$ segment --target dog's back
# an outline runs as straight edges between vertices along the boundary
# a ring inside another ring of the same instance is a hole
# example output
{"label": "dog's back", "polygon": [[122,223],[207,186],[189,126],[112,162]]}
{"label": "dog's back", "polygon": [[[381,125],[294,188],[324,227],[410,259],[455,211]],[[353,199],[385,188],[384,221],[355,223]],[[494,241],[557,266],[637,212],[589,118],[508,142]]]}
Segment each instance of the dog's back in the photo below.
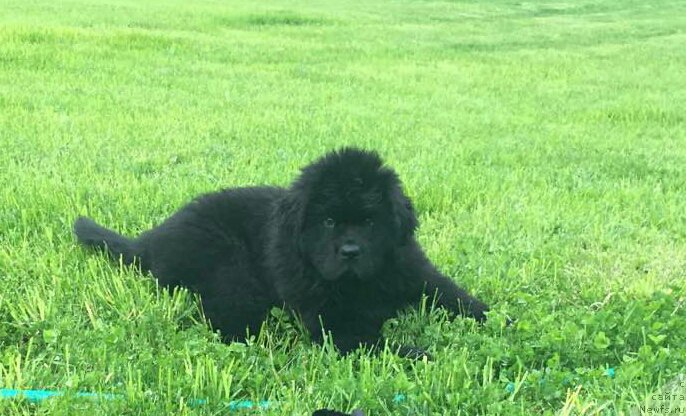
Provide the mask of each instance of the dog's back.
{"label": "dog's back", "polygon": [[105,250],[114,260],[122,259],[123,264],[136,264],[144,271],[150,271],[160,284],[167,287],[182,286],[200,293],[205,313],[214,327],[221,329],[225,337],[234,338],[244,335],[246,325],[256,331],[270,308],[278,303],[272,287],[264,273],[262,263],[265,233],[274,201],[283,195],[284,189],[272,187],[253,187],[230,189],[200,196],[182,208],[158,226],[141,234],[138,238],[130,239],[103,227],[88,218],[81,217],[75,222],[74,230],[80,244]]}

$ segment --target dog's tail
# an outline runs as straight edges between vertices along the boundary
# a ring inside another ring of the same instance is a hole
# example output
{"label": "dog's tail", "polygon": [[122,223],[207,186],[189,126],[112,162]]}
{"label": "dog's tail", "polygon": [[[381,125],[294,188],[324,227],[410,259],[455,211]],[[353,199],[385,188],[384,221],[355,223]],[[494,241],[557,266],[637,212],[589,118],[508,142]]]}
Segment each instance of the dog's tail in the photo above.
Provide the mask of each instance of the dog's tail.
{"label": "dog's tail", "polygon": [[82,245],[103,250],[113,259],[118,262],[121,257],[122,262],[127,265],[133,264],[136,260],[137,255],[133,240],[127,238],[115,232],[101,226],[89,218],[83,217],[79,217],[74,224],[74,232],[78,240]]}

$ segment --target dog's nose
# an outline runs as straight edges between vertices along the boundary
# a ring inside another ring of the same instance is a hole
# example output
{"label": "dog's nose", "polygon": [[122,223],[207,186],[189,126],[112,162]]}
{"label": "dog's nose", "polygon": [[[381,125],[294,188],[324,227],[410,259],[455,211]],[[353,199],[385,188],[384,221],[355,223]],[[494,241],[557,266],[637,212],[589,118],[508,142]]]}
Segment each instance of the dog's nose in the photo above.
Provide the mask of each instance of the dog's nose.
{"label": "dog's nose", "polygon": [[355,244],[343,244],[340,249],[340,253],[342,257],[348,259],[352,259],[360,255],[360,249],[359,245]]}

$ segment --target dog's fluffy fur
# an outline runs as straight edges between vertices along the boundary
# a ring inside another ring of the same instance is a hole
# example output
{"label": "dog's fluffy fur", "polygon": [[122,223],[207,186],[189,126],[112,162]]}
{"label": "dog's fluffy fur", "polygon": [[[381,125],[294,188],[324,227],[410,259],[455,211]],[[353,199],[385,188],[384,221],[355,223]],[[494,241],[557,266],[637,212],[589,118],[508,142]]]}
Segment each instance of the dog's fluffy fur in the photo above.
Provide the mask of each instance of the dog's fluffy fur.
{"label": "dog's fluffy fur", "polygon": [[436,298],[439,306],[484,321],[487,305],[469,295],[441,273],[427,260],[414,235],[418,223],[411,202],[404,194],[396,174],[383,164],[377,153],[348,148],[330,153],[303,169],[301,174],[289,188],[263,187],[228,189],[199,197],[158,226],[133,239],[126,238],[83,217],[76,221],[74,229],[81,244],[106,250],[112,257],[150,272],[166,287],[183,286],[199,293],[206,316],[227,341],[243,338],[247,328],[255,334],[271,308],[285,306],[298,314],[315,340],[322,340],[322,329],[332,332],[334,342],[343,353],[360,346],[378,343],[383,322],[404,307],[419,302],[423,294]]}

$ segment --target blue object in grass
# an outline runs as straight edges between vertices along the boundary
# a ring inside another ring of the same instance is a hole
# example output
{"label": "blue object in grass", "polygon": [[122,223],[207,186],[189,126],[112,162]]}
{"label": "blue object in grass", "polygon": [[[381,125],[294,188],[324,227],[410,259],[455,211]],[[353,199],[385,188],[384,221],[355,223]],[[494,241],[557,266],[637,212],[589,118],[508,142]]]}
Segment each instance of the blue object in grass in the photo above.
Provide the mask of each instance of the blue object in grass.
{"label": "blue object in grass", "polygon": [[[0,398],[5,399],[22,398],[32,402],[40,402],[54,397],[63,396],[65,393],[61,391],[47,390],[35,390],[13,389],[6,389],[0,389]],[[270,405],[269,401],[263,400],[256,404],[249,400],[235,400],[229,402],[228,406],[230,410],[247,410],[259,407],[266,410]],[[121,398],[121,395],[103,393],[77,392],[74,396],[96,400],[109,400]],[[205,400],[191,400],[190,405],[203,405],[208,402]]]}
{"label": "blue object in grass", "polygon": [[[39,402],[54,397],[63,396],[65,392],[50,390],[35,390],[13,389],[6,389],[0,389],[0,399],[22,398],[32,402]],[[237,410],[247,410],[257,408],[266,409],[270,407],[270,402],[266,400],[262,400],[256,404],[249,400],[235,400],[229,402],[229,409],[234,411]],[[105,393],[76,392],[76,397],[88,398],[95,400],[110,400],[123,397],[120,395]],[[396,394],[393,400],[396,404],[405,401],[405,395],[401,394]],[[190,402],[191,405],[203,405],[207,403],[207,400],[197,399]]]}
{"label": "blue object in grass", "polygon": [[[616,372],[615,368],[611,367],[605,370],[604,374],[609,377],[613,379],[615,376]],[[515,383],[513,382],[508,382],[505,387],[505,390],[509,393],[513,393],[515,389]],[[565,376],[562,382],[563,385],[566,385],[570,383],[570,378],[569,376]],[[544,384],[545,382],[545,378],[541,378],[543,379],[539,380],[539,384]]]}
{"label": "blue object in grass", "polygon": [[[23,398],[32,402],[39,402],[53,397],[62,396],[63,392],[48,390],[33,390],[11,389],[0,389],[0,397],[5,398]],[[111,394],[103,394],[80,392],[75,396],[96,399],[104,399],[108,400],[118,397]]]}

